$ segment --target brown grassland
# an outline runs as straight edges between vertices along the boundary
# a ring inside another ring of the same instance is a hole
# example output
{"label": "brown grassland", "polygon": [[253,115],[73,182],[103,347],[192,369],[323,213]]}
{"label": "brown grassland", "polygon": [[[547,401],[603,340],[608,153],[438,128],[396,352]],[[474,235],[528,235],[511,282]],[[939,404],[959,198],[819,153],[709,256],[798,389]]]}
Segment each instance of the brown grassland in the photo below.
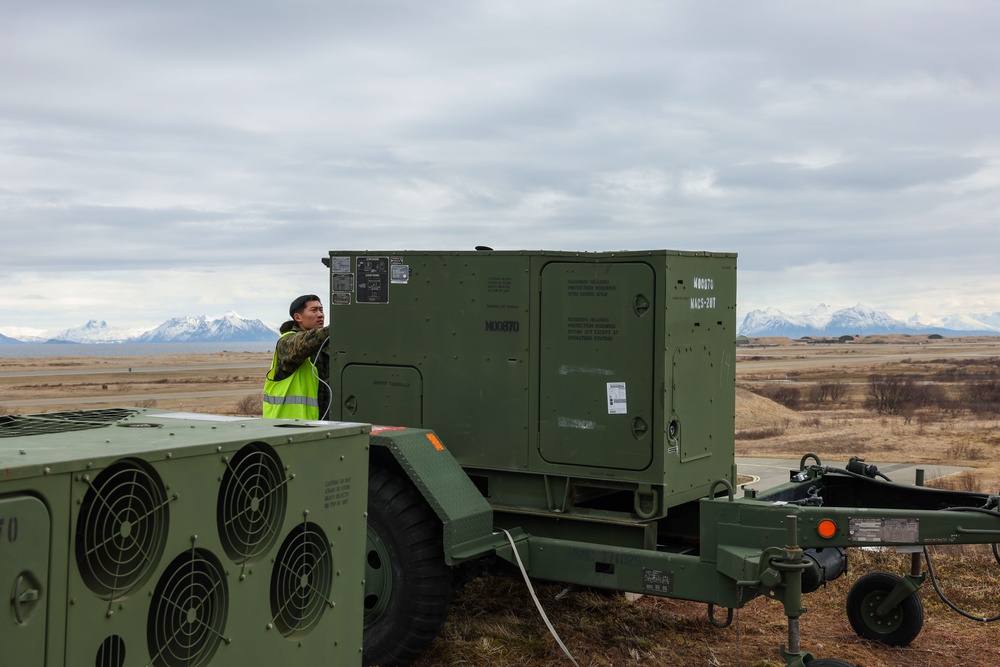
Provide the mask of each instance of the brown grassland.
{"label": "brown grassland", "polygon": [[[858,455],[870,462],[941,463],[966,467],[967,471],[930,484],[990,493],[1000,493],[1000,399],[993,394],[1000,382],[1000,337],[933,340],[901,337],[870,337],[843,344],[794,344],[786,339],[758,340],[737,349],[736,456],[796,458],[809,451],[832,461]],[[554,626],[581,666],[684,665],[780,667],[777,646],[786,641],[786,625],[780,604],[758,598],[736,612],[732,626],[719,630],[708,623],[705,605],[661,598],[608,595],[536,582],[537,593]],[[216,354],[143,357],[0,358],[0,414],[44,412],[123,405],[238,415],[259,415],[259,391],[271,355],[264,353],[220,353]],[[867,667],[897,665],[994,667],[1000,660],[1000,626],[969,620],[949,610],[927,582],[920,592],[926,619],[921,634],[906,648],[890,648],[856,637],[846,618],[843,605],[851,584],[865,572],[884,570],[902,574],[909,569],[909,556],[894,553],[851,550],[851,572],[804,599],[808,611],[802,618],[803,648],[819,658],[836,658]],[[482,578],[465,583],[458,590],[442,635],[417,667],[570,664],[547,631],[520,579]],[[1000,567],[987,547],[934,548],[933,563],[945,593],[955,604],[983,618],[1000,614]]]}

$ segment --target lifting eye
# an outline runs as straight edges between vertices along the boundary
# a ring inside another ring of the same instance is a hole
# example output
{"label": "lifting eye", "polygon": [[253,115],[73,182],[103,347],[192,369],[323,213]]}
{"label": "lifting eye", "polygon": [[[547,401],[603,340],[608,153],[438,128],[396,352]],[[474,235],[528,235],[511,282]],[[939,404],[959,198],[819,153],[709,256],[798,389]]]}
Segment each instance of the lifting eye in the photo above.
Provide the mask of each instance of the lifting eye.
{"label": "lifting eye", "polygon": [[822,538],[829,539],[835,536],[837,532],[837,525],[833,520],[827,519],[822,519],[817,526],[817,532]]}

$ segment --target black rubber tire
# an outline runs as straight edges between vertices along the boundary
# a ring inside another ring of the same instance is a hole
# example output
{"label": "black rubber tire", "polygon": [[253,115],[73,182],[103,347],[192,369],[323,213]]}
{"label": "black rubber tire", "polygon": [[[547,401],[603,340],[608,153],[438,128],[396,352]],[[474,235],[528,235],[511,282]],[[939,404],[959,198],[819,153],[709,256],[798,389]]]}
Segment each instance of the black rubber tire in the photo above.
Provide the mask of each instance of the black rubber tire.
{"label": "black rubber tire", "polygon": [[846,604],[847,615],[852,627],[859,636],[891,646],[906,646],[916,638],[922,629],[924,614],[920,597],[915,593],[906,598],[885,617],[876,617],[873,611],[901,579],[898,575],[885,572],[873,572],[865,575],[858,580],[851,589],[847,597]]}
{"label": "black rubber tire", "polygon": [[384,667],[399,667],[411,664],[427,650],[439,633],[448,611],[452,596],[452,572],[444,561],[441,523],[410,481],[393,469],[373,467],[369,474],[368,509],[368,528],[363,650],[363,664]]}
{"label": "black rubber tire", "polygon": [[847,662],[838,659],[825,658],[811,661],[805,667],[857,667],[852,663]]}

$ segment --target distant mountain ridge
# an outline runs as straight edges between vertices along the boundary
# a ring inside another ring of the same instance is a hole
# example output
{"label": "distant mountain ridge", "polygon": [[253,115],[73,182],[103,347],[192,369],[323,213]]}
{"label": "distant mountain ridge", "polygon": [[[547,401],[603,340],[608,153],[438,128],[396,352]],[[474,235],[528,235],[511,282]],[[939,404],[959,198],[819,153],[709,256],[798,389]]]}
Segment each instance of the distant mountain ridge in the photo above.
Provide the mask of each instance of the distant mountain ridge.
{"label": "distant mountain ridge", "polygon": [[175,317],[152,329],[125,329],[110,327],[105,320],[91,320],[83,325],[52,334],[45,332],[25,330],[7,330],[7,335],[0,333],[0,345],[32,343],[69,343],[92,344],[145,343],[259,342],[276,341],[279,335],[278,331],[259,320],[243,318],[234,312],[229,312],[219,318],[211,319],[204,315],[193,317]]}
{"label": "distant mountain ridge", "polygon": [[247,342],[276,340],[279,333],[259,320],[249,320],[242,318],[235,313],[228,313],[220,319],[210,320],[205,316],[195,317],[175,317],[165,322],[158,327],[137,337],[133,342]]}
{"label": "distant mountain ridge", "polygon": [[[862,304],[836,310],[825,304],[820,304],[805,314],[789,314],[772,307],[750,311],[738,327],[737,335],[751,337],[773,336],[795,338],[810,336],[835,337],[843,335],[906,334],[975,335],[1000,335],[1000,312],[948,316],[934,319],[916,314],[904,321]],[[213,320],[206,315],[174,317],[152,329],[135,328],[127,329],[111,327],[103,320],[91,320],[84,325],[53,333],[39,330],[0,327],[0,345],[15,345],[27,343],[73,343],[90,344],[187,342],[194,343],[217,342],[265,342],[277,340],[280,332],[258,319],[243,318],[233,311]]]}
{"label": "distant mountain ridge", "polygon": [[837,337],[843,335],[908,334],[973,335],[1000,335],[1000,313],[959,315],[933,320],[929,323],[922,323],[918,314],[905,321],[894,318],[886,313],[861,304],[848,308],[834,310],[825,304],[821,304],[804,315],[788,314],[772,307],[750,311],[738,327],[737,336],[764,337],[771,336],[797,338],[809,336],[818,337]]}

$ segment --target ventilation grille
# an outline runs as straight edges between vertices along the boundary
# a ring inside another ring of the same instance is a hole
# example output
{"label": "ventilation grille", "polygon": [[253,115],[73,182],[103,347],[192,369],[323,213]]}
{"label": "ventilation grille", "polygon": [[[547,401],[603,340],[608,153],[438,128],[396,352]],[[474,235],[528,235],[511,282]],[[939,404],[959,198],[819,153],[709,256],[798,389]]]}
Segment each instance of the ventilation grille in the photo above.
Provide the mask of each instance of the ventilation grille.
{"label": "ventilation grille", "polygon": [[118,408],[109,409],[73,411],[36,414],[30,415],[13,415],[0,417],[0,438],[40,435],[95,429],[108,426],[138,413],[137,410]]}
{"label": "ventilation grille", "polygon": [[124,639],[118,635],[111,635],[105,639],[98,651],[95,663],[96,667],[122,667],[125,663],[125,646]]}
{"label": "ventilation grille", "polygon": [[329,598],[332,584],[333,570],[333,558],[327,538],[320,527],[313,523],[305,522],[292,529],[279,550],[272,573],[270,598],[273,624],[287,639],[297,639],[309,633],[319,621],[326,609],[333,606]]}
{"label": "ventilation grille", "polygon": [[269,551],[278,538],[278,532],[284,520],[286,504],[286,479],[280,459],[271,447],[263,443],[252,443],[243,447],[228,461],[218,497],[217,516],[220,540],[228,557],[236,563],[254,563]]}
{"label": "ventilation grille", "polygon": [[230,641],[222,635],[228,612],[228,591],[224,571],[220,562],[211,552],[203,549],[192,549],[174,559],[163,572],[154,591],[147,620],[147,643],[152,667],[198,667],[209,662],[221,641]]}
{"label": "ventilation grille", "polygon": [[120,459],[99,473],[92,482],[87,474],[81,478],[88,486],[78,516],[75,543],[76,560],[82,579],[93,592],[104,599],[113,600],[123,597],[132,589],[146,580],[162,554],[168,526],[168,514],[166,492],[158,474],[146,463],[137,459]]}

